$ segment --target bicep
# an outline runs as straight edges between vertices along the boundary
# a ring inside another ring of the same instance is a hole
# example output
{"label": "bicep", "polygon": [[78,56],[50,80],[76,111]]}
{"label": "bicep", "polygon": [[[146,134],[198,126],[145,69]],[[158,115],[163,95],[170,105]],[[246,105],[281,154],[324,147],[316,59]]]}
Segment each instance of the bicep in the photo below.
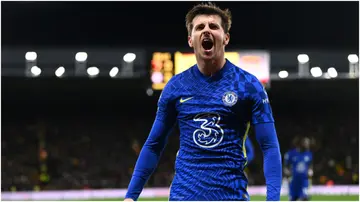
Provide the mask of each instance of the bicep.
{"label": "bicep", "polygon": [[148,137],[144,145],[144,147],[146,147],[150,148],[156,152],[157,153],[161,152],[165,145],[167,141],[168,135],[170,134],[173,127],[173,125],[170,125],[160,120],[155,119],[152,128]]}
{"label": "bicep", "polygon": [[276,132],[274,123],[261,123],[255,125],[255,134],[257,141],[261,147],[262,149],[266,149],[270,147],[278,147],[278,140]]}
{"label": "bicep", "polygon": [[251,123],[253,124],[274,122],[272,111],[267,93],[265,89],[260,82],[257,79],[253,82],[249,82],[245,85],[247,85],[248,94],[250,102],[251,114]]}
{"label": "bicep", "polygon": [[156,117],[151,130],[145,146],[160,147],[165,145],[167,138],[175,124],[176,120],[176,113],[174,99],[173,95],[174,89],[173,84],[169,81],[162,92],[160,96],[158,101],[157,108]]}
{"label": "bicep", "polygon": [[171,84],[170,80],[162,92],[158,101],[157,107],[156,120],[158,120],[164,122],[169,125],[174,125],[176,118],[176,113],[174,96],[174,86]]}

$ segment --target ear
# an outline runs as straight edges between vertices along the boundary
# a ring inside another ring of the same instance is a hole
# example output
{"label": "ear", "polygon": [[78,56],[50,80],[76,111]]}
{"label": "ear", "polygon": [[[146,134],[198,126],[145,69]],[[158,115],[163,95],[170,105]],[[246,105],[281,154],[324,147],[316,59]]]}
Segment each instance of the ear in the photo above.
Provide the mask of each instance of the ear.
{"label": "ear", "polygon": [[224,39],[224,44],[225,46],[228,45],[228,44],[230,40],[230,34],[228,33],[226,33]]}
{"label": "ear", "polygon": [[191,36],[188,36],[188,44],[190,48],[193,48],[193,45]]}

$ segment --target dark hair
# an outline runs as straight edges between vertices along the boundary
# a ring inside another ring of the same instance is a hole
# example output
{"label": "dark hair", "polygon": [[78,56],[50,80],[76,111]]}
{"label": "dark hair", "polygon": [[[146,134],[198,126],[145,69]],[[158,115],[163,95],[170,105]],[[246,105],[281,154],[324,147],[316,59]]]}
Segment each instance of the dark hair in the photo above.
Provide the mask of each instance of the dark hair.
{"label": "dark hair", "polygon": [[229,9],[222,10],[222,9],[218,7],[214,4],[210,2],[206,3],[199,4],[195,6],[187,13],[186,18],[186,26],[188,33],[190,37],[193,26],[192,22],[195,17],[199,15],[218,15],[221,19],[222,23],[221,25],[225,33],[229,33],[231,27],[232,19],[231,13]]}

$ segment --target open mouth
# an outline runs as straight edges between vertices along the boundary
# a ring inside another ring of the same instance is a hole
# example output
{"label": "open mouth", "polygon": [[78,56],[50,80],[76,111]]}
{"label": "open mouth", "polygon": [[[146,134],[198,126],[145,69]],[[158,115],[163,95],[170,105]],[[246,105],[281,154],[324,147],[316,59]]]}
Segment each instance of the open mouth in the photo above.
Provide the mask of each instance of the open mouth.
{"label": "open mouth", "polygon": [[202,43],[202,47],[206,50],[211,50],[214,44],[212,40],[208,38],[204,39],[203,39]]}

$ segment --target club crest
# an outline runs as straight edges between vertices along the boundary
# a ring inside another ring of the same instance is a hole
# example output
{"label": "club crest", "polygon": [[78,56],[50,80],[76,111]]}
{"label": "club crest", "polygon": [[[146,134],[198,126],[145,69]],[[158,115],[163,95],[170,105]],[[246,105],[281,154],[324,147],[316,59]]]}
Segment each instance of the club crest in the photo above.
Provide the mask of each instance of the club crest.
{"label": "club crest", "polygon": [[232,92],[228,92],[224,93],[224,94],[222,98],[223,102],[226,106],[231,106],[235,105],[238,99],[238,97],[236,93]]}

